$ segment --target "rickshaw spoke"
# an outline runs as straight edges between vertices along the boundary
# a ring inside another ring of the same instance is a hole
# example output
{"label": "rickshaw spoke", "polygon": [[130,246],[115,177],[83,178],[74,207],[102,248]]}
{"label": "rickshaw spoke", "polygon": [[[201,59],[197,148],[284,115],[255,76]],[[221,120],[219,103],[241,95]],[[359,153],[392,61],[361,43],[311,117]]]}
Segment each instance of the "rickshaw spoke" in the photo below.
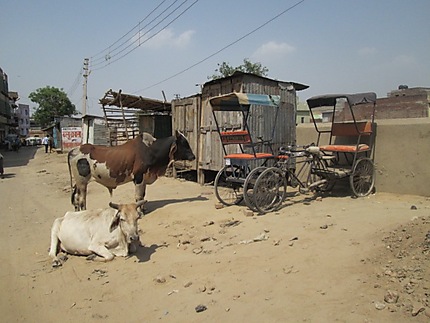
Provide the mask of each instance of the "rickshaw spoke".
{"label": "rickshaw spoke", "polygon": [[263,214],[272,211],[277,210],[285,199],[286,191],[286,181],[285,174],[279,169],[275,167],[272,167],[265,170],[258,178],[255,184],[253,195],[254,203],[255,206],[258,211]]}
{"label": "rickshaw spoke", "polygon": [[354,166],[352,173],[350,176],[350,185],[353,192],[355,196],[361,197],[369,195],[371,193],[374,186],[374,178],[375,180],[374,171],[374,165],[372,161],[368,158],[363,158],[358,160]]}
{"label": "rickshaw spoke", "polygon": [[244,185],[243,193],[245,204],[253,211],[258,211],[254,203],[254,189],[256,182],[256,181],[263,171],[267,169],[268,168],[264,166],[260,166],[260,167],[255,168],[250,172],[246,178]]}
{"label": "rickshaw spoke", "polygon": [[240,180],[244,178],[244,171],[242,167],[238,166],[230,165],[226,165],[219,171],[215,179],[214,188],[215,186],[215,193],[218,200],[222,203],[227,206],[238,204],[243,200],[243,181]]}

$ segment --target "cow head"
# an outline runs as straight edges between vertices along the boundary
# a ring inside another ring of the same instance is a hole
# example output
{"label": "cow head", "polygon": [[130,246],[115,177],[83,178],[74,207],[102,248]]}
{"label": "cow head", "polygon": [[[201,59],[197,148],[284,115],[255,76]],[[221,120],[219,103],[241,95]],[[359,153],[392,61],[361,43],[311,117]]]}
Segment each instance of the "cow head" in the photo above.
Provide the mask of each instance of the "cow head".
{"label": "cow head", "polygon": [[174,144],[172,145],[170,153],[170,159],[179,160],[185,160],[192,161],[196,158],[190,146],[188,141],[184,135],[180,132],[176,130],[175,134],[176,140]]}
{"label": "cow head", "polygon": [[118,228],[120,229],[125,238],[127,243],[139,240],[137,220],[141,217],[140,207],[146,202],[142,200],[137,203],[127,204],[117,204],[110,202],[109,205],[112,208],[118,210],[111,222],[110,228],[110,232],[111,232]]}

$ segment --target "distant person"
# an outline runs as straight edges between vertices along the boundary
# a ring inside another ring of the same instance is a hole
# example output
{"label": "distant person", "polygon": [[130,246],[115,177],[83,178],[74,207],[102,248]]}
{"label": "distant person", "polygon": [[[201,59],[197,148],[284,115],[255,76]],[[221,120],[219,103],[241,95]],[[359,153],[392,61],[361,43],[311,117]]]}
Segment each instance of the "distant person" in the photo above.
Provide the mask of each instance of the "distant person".
{"label": "distant person", "polygon": [[0,175],[2,179],[3,177],[4,171],[4,167],[3,162],[4,164],[4,158],[2,154],[0,152]]}
{"label": "distant person", "polygon": [[49,152],[52,153],[54,142],[54,141],[53,137],[49,137],[49,136],[48,134],[49,140]]}
{"label": "distant person", "polygon": [[45,147],[45,153],[48,153],[48,149],[50,140],[50,138],[49,134],[45,136],[42,140],[42,145],[46,146]]}

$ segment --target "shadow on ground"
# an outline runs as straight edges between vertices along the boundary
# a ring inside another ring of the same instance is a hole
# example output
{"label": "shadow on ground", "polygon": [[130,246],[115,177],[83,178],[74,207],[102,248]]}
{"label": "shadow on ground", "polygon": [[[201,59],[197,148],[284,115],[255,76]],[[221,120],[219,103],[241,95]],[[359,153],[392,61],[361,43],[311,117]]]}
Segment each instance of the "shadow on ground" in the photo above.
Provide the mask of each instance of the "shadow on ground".
{"label": "shadow on ground", "polygon": [[7,173],[7,168],[11,167],[26,166],[29,162],[32,158],[33,159],[38,149],[38,147],[34,146],[23,146],[25,147],[21,147],[18,151],[3,151],[1,152],[4,158],[4,162],[5,174]]}
{"label": "shadow on ground", "polygon": [[205,197],[200,195],[199,196],[190,198],[174,199],[157,200],[149,201],[145,204],[145,215],[150,213],[159,208],[161,208],[167,205],[171,204],[187,202],[207,201],[209,199]]}
{"label": "shadow on ground", "polygon": [[167,245],[162,245],[152,244],[152,245],[148,247],[143,245],[139,247],[138,248],[135,253],[130,255],[132,257],[134,256],[138,258],[138,262],[140,263],[142,262],[146,262],[150,260],[152,254],[154,254],[158,248],[167,247]]}

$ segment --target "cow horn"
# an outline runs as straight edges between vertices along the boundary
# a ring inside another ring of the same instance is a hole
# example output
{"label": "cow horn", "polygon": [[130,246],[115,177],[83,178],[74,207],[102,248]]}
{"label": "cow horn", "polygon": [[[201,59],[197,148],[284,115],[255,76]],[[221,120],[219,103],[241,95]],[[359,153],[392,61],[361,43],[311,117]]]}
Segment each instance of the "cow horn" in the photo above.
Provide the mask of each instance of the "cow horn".
{"label": "cow horn", "polygon": [[177,145],[175,141],[174,143],[172,143],[169,154],[169,160],[173,160],[174,159],[174,155],[177,149]]}
{"label": "cow horn", "polygon": [[136,203],[136,208],[137,208],[143,205],[148,201],[146,200],[141,200]]}
{"label": "cow horn", "polygon": [[111,202],[109,202],[109,206],[112,208],[116,209],[117,211],[119,209],[119,205],[115,203]]}

